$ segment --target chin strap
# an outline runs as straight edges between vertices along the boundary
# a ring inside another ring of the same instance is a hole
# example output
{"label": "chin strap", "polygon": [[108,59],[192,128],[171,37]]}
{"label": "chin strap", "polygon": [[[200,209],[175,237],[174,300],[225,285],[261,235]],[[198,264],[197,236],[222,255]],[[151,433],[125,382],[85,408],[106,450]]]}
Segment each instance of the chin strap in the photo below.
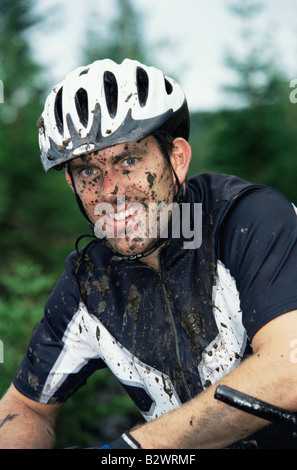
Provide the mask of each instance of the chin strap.
{"label": "chin strap", "polygon": [[141,253],[134,255],[127,255],[115,254],[112,258],[113,260],[120,261],[124,260],[128,261],[132,261],[136,259],[143,258],[147,257],[148,256],[160,247],[165,244],[168,240],[164,240],[160,238],[159,238],[150,249]]}
{"label": "chin strap", "polygon": [[93,233],[94,231],[94,224],[90,219],[87,213],[86,212],[82,202],[79,196],[76,188],[74,179],[73,174],[70,169],[70,167],[68,163],[66,169],[70,177],[73,189],[77,203],[81,212],[88,222],[89,225],[92,230]]}

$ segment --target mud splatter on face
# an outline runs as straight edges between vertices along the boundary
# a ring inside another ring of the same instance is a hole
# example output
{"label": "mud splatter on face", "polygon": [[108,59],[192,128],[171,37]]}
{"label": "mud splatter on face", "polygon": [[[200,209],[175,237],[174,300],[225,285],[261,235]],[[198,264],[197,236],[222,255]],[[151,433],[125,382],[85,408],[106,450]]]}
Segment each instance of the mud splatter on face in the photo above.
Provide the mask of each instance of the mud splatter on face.
{"label": "mud splatter on face", "polygon": [[[172,172],[168,162],[164,157],[157,143],[153,137],[148,137],[137,143],[130,143],[120,144],[74,160],[72,172],[75,177],[76,187],[86,212],[95,225],[102,222],[102,227],[106,241],[115,252],[127,255],[141,253],[154,244],[155,240],[150,237],[149,222],[149,205],[158,202],[168,205],[172,202],[174,189]],[[96,212],[96,207],[101,204],[109,204],[111,208]],[[137,203],[142,205],[142,210],[134,210]],[[118,198],[123,198],[124,203],[118,204]],[[129,223],[129,232],[126,231]]]}
{"label": "mud splatter on face", "polygon": [[149,184],[149,188],[153,188],[152,187],[157,176],[156,173],[147,172],[146,175],[147,173],[147,180]]}

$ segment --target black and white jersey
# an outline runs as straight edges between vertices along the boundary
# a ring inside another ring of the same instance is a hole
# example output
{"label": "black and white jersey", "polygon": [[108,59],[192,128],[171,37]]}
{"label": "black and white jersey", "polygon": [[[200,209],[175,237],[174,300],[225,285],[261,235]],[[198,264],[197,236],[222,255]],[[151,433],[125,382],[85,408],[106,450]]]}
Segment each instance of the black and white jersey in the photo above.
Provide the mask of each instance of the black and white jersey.
{"label": "black and white jersey", "polygon": [[32,337],[25,357],[14,378],[14,384],[21,393],[42,403],[62,403],[79,388],[93,372],[104,367],[109,367],[135,403],[146,420],[151,420],[180,406],[231,371],[250,351],[250,343],[254,335],[261,327],[274,318],[297,308],[297,220],[295,207],[279,192],[266,186],[254,185],[233,176],[214,174],[203,174],[191,179],[188,184],[184,202],[191,206],[191,220],[193,228],[196,206],[202,208],[200,222],[201,242],[198,248],[186,248],[188,240],[181,229],[178,237],[171,237],[159,252],[159,273],[138,260],[119,260],[102,240],[97,239],[79,253],[74,252],[66,260],[66,268],[46,304],[43,318]]}

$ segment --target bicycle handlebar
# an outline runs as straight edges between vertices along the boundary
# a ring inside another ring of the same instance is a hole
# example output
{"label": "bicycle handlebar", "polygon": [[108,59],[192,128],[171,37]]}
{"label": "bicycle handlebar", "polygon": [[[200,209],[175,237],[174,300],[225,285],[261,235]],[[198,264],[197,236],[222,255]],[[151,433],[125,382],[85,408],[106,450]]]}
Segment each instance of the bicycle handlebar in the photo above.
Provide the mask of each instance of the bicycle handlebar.
{"label": "bicycle handlebar", "polygon": [[256,416],[272,422],[282,424],[290,427],[293,431],[297,429],[297,416],[296,414],[262,401],[221,384],[216,387],[214,397],[217,399],[231,406]]}

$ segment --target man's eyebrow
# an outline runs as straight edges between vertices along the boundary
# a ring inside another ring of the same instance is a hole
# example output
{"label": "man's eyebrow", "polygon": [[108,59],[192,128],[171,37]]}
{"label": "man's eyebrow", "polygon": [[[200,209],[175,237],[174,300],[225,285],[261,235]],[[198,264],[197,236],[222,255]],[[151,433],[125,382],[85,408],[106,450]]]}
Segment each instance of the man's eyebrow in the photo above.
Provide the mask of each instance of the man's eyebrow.
{"label": "man's eyebrow", "polygon": [[130,149],[127,149],[117,155],[113,156],[112,158],[112,162],[115,163],[116,163],[124,158],[139,156],[142,156],[146,154],[146,149],[141,148],[134,148]]}
{"label": "man's eyebrow", "polygon": [[[138,148],[133,148],[131,149],[126,149],[122,152],[118,154],[111,157],[111,162],[112,164],[116,164],[123,159],[126,158],[138,156],[142,156],[146,154],[146,149]],[[78,170],[82,168],[93,167],[97,164],[92,160],[80,157],[81,158],[76,158],[69,162],[70,166],[70,168],[74,170]]]}
{"label": "man's eyebrow", "polygon": [[72,160],[74,161],[69,162],[69,166],[71,170],[78,170],[83,169],[87,167],[93,167],[94,165],[95,164],[90,161],[87,161],[79,159]]}

